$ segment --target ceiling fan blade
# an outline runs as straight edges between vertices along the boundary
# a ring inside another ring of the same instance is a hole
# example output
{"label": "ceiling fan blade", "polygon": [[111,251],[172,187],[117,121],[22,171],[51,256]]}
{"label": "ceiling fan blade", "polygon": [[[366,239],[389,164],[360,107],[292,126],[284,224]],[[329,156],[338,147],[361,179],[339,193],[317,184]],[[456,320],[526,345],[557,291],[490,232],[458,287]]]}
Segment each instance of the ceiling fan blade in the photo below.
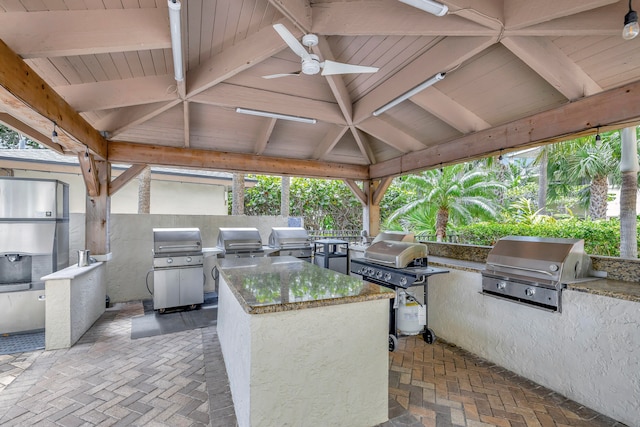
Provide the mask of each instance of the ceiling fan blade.
{"label": "ceiling fan blade", "polygon": [[291,32],[282,24],[274,24],[273,27],[278,33],[280,36],[291,49],[295,53],[299,56],[304,59],[310,59],[310,55],[305,48]]}
{"label": "ceiling fan blade", "polygon": [[321,74],[324,76],[327,75],[343,74],[360,73],[375,73],[380,69],[377,67],[365,66],[346,64],[328,60],[325,60],[321,65],[323,69]]}
{"label": "ceiling fan blade", "polygon": [[268,75],[262,76],[262,78],[267,79],[273,79],[282,77],[293,76],[300,76],[301,72],[296,72],[294,73],[284,73]]}

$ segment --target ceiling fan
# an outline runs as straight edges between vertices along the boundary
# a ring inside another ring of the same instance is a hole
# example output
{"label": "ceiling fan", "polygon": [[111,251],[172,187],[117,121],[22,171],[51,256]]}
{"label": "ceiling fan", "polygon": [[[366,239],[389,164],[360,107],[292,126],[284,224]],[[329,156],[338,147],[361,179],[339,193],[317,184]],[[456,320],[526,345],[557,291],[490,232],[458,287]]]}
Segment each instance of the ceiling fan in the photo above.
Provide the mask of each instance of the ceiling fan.
{"label": "ceiling fan", "polygon": [[[301,71],[293,73],[284,73],[261,76],[266,79],[270,79],[288,76],[297,76],[301,74],[313,75],[317,74],[322,70],[321,75],[325,76],[329,75],[359,73],[374,73],[378,71],[378,67],[363,66],[341,63],[329,60],[321,62],[318,56],[310,52],[311,47],[318,45],[318,37],[314,34],[307,34],[303,36],[302,43],[282,24],[274,24],[273,26],[280,36],[291,49],[295,53],[301,58]],[[305,49],[305,45],[309,50]]]}

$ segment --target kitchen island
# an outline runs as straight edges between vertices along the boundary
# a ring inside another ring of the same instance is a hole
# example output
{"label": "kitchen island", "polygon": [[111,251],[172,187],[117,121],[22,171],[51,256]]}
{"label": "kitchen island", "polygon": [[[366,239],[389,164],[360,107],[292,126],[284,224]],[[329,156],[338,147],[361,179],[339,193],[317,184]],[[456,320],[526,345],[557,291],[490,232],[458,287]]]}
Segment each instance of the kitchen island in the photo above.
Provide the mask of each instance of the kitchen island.
{"label": "kitchen island", "polygon": [[389,299],[396,295],[391,290],[290,257],[220,259],[220,278],[217,328],[239,426],[372,426],[388,420],[388,327]]}

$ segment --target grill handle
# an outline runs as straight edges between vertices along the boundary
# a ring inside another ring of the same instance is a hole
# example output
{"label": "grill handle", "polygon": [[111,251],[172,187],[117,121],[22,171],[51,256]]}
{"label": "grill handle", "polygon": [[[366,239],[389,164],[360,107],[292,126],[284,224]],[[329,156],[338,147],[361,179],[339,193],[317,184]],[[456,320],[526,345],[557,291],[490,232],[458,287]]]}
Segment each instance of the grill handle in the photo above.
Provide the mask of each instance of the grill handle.
{"label": "grill handle", "polygon": [[193,248],[198,249],[199,247],[199,245],[195,244],[197,245],[175,245],[159,246],[158,248],[159,250],[170,249],[189,249]]}
{"label": "grill handle", "polygon": [[487,263],[487,265],[498,267],[513,269],[526,271],[531,272],[539,273],[542,274],[547,275],[553,278],[555,277],[555,274],[542,270],[517,266],[501,264],[497,263]]}
{"label": "grill handle", "polygon": [[374,260],[370,258],[364,257],[364,259],[370,262],[379,264],[388,265],[394,267],[396,267],[396,265],[395,261],[391,261],[379,260],[378,259]]}

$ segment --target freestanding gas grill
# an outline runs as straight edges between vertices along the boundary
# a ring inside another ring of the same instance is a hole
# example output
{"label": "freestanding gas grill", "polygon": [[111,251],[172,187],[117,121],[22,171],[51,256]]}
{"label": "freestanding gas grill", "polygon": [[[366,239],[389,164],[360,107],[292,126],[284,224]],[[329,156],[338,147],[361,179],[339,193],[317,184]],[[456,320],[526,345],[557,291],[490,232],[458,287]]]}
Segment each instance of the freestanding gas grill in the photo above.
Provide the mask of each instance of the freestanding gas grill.
{"label": "freestanding gas grill", "polygon": [[154,244],[153,253],[153,303],[154,309],[162,313],[168,308],[186,306],[192,309],[204,302],[204,286],[202,242],[199,228],[153,228],[153,235]]}
{"label": "freestanding gas grill", "polygon": [[218,236],[217,245],[223,252],[217,256],[220,258],[226,258],[235,257],[239,258],[250,257],[261,257],[265,255],[260,234],[257,228],[219,228],[219,232]]}
{"label": "freestanding gas grill", "polygon": [[483,294],[505,299],[530,306],[553,311],[561,312],[561,301],[562,291],[569,283],[596,279],[595,274],[602,278],[605,273],[593,271],[590,257],[584,252],[584,241],[580,239],[548,238],[524,236],[508,236],[498,240],[488,255],[485,269],[482,273],[482,290]]}
{"label": "freestanding gas grill", "polygon": [[427,316],[428,292],[428,277],[437,274],[449,273],[447,269],[428,267],[426,245],[420,243],[396,241],[379,241],[370,245],[365,252],[363,258],[352,258],[350,272],[362,275],[364,280],[396,290],[396,297],[390,303],[389,350],[393,351],[397,345],[397,311],[400,292],[414,286],[423,285],[425,322],[422,334],[425,342],[432,344],[436,338],[434,332],[428,328]]}
{"label": "freestanding gas grill", "polygon": [[311,243],[308,231],[301,227],[273,227],[269,238],[269,242],[268,246],[276,250],[270,255],[275,256],[292,256],[311,263],[312,249]]}

